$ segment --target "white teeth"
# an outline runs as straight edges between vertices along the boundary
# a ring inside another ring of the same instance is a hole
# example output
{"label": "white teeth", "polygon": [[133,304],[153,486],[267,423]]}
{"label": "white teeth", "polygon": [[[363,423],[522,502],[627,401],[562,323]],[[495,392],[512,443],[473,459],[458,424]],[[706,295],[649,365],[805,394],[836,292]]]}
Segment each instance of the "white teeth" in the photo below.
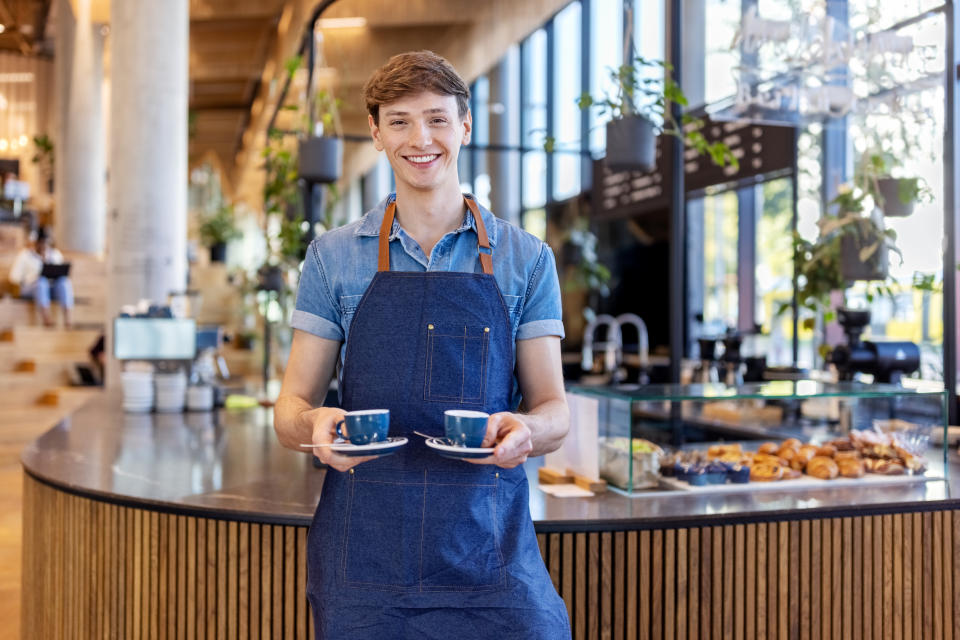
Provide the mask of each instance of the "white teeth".
{"label": "white teeth", "polygon": [[407,156],[407,159],[415,163],[427,163],[432,161],[438,157],[438,154],[433,154],[431,155],[411,156]]}

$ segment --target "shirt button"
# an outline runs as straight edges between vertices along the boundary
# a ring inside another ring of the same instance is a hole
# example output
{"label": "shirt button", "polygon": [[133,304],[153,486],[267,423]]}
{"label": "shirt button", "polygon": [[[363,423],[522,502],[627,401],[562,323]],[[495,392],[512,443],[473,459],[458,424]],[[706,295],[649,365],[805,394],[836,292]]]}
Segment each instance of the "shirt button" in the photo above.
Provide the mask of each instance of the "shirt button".
{"label": "shirt button", "polygon": [[499,472],[496,472],[495,474],[495,478],[499,478]]}
{"label": "shirt button", "polygon": [[354,473],[354,469],[352,468],[351,467],[348,471],[349,474],[353,475]]}

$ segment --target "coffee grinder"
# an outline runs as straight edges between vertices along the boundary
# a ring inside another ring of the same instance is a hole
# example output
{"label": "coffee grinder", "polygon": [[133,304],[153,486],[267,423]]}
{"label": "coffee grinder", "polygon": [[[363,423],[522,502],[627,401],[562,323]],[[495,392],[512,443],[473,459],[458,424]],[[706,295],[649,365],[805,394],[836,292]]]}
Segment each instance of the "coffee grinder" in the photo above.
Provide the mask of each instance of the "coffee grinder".
{"label": "coffee grinder", "polygon": [[902,341],[878,342],[861,340],[861,335],[870,322],[870,310],[838,309],[838,322],[842,326],[848,343],[834,347],[827,360],[837,366],[840,381],[851,381],[858,372],[873,375],[875,383],[885,383],[900,384],[902,378],[918,370],[920,365],[920,349],[915,343]]}

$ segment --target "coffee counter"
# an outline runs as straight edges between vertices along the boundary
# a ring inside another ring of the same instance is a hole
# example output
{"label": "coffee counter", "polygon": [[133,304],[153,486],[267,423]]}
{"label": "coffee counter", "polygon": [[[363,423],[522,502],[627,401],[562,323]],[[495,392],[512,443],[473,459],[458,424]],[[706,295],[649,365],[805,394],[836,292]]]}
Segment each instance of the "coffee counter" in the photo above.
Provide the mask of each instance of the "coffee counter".
{"label": "coffee counter", "polygon": [[[121,412],[119,398],[108,395],[91,403],[24,450],[23,637],[138,637],[313,637],[306,589],[306,536],[325,471],[314,469],[309,456],[281,448],[274,437],[271,411],[133,415]],[[960,637],[960,462],[952,457],[947,481],[874,488],[830,488],[802,492],[774,491],[696,496],[667,492],[632,499],[609,491],[592,498],[553,498],[531,485],[531,510],[545,562],[570,612],[575,637],[869,637],[894,631],[901,637]]]}

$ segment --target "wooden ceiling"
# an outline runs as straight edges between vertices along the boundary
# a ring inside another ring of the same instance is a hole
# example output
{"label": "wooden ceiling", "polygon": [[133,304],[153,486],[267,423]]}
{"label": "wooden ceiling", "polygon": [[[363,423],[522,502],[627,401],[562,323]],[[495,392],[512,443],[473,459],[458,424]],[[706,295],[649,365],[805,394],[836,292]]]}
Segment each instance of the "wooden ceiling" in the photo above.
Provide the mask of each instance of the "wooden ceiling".
{"label": "wooden ceiling", "polygon": [[189,105],[191,114],[190,156],[197,157],[213,153],[223,166],[231,165],[239,146],[274,37],[286,0],[190,0]]}
{"label": "wooden ceiling", "polygon": [[0,24],[3,24],[4,30],[0,37],[0,50],[15,51],[27,55],[36,53],[43,40],[47,17],[50,9],[51,0],[0,0]]}

